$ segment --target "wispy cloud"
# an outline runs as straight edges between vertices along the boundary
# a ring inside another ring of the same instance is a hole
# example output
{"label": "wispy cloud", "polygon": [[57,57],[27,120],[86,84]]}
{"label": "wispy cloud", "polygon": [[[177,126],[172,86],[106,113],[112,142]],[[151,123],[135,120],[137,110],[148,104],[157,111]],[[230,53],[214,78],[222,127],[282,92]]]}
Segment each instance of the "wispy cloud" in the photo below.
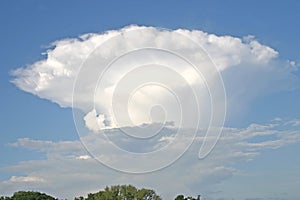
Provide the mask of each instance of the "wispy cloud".
{"label": "wispy cloud", "polygon": [[[203,191],[208,191],[212,189],[214,185],[223,181],[240,172],[234,165],[243,162],[248,162],[254,159],[265,149],[274,149],[300,142],[300,133],[299,126],[291,125],[290,121],[281,121],[268,124],[253,124],[245,128],[224,128],[224,133],[216,147],[210,155],[202,161],[197,158],[198,147],[204,141],[200,131],[197,136],[194,143],[188,151],[176,162],[172,165],[155,173],[141,174],[142,175],[125,174],[109,169],[90,157],[81,145],[79,141],[65,141],[57,142],[37,140],[33,140],[26,138],[21,139],[10,145],[20,148],[28,148],[43,152],[47,155],[47,159],[43,160],[37,160],[25,161],[13,166],[6,167],[11,171],[23,174],[25,176],[13,176],[9,179],[0,183],[0,194],[9,194],[16,190],[25,189],[36,189],[49,192],[59,197],[71,197],[93,191],[96,191],[106,185],[111,184],[129,183],[154,188],[166,198],[170,198],[177,194],[178,191],[193,194]],[[116,135],[119,139],[119,144],[125,146],[131,143],[127,140],[124,140]],[[118,159],[118,155],[111,153],[107,154],[105,159]],[[171,131],[164,136],[156,138],[155,142],[164,142],[161,138],[167,136],[172,136],[173,132]],[[150,148],[146,145],[140,145],[139,148]],[[157,162],[166,158],[162,157],[152,162]],[[213,196],[212,192],[203,194]],[[134,163],[141,166],[144,163]],[[177,176],[179,172],[181,176]]]}

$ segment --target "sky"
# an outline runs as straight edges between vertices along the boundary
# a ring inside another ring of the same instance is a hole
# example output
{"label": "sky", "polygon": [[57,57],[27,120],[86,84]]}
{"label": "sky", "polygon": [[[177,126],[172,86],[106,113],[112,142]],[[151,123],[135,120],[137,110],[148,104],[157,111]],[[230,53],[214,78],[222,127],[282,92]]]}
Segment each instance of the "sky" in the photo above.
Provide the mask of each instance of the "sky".
{"label": "sky", "polygon": [[59,198],[69,198],[97,191],[107,185],[130,184],[153,189],[165,199],[171,199],[178,194],[195,195],[200,193],[204,199],[299,199],[300,171],[300,161],[298,153],[300,149],[300,91],[299,52],[300,18],[298,1],[273,2],[209,1],[132,1],[128,2],[114,1],[4,1],[0,2],[0,39],[1,43],[0,76],[1,103],[0,150],[0,195],[10,195],[17,190],[35,190],[46,192]]}

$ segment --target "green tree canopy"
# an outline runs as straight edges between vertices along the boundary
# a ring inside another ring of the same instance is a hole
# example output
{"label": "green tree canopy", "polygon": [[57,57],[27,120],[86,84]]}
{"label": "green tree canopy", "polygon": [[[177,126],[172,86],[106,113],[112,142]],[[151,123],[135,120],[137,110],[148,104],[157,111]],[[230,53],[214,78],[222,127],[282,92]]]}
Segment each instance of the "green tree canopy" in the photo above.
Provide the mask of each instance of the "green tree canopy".
{"label": "green tree canopy", "polygon": [[18,191],[20,192],[15,192],[12,197],[0,197],[0,200],[56,200],[55,198],[43,193],[31,191]]}
{"label": "green tree canopy", "polygon": [[138,189],[135,187],[131,185],[119,185],[115,186],[107,187],[102,191],[100,191],[96,193],[90,193],[87,198],[79,197],[75,198],[75,200],[161,200],[161,198],[156,194],[154,190],[147,189],[141,188],[143,189]]}
{"label": "green tree canopy", "polygon": [[183,195],[179,195],[174,199],[177,200],[200,200],[200,195],[197,196],[197,198],[192,197],[188,196],[190,197],[186,197]]}
{"label": "green tree canopy", "polygon": [[[89,193],[86,198],[81,196],[80,197],[76,197],[75,200],[162,200],[160,196],[156,194],[155,190],[149,189],[144,189],[146,188],[138,189],[131,185],[115,185],[117,186],[106,187],[105,189],[95,193]],[[12,197],[3,197],[5,196],[0,197],[0,200],[56,200],[58,199],[43,193],[31,191],[18,191],[20,192],[15,192]],[[186,197],[183,195],[179,195],[174,199],[177,200],[200,200],[200,196],[199,194],[197,198],[191,197]]]}

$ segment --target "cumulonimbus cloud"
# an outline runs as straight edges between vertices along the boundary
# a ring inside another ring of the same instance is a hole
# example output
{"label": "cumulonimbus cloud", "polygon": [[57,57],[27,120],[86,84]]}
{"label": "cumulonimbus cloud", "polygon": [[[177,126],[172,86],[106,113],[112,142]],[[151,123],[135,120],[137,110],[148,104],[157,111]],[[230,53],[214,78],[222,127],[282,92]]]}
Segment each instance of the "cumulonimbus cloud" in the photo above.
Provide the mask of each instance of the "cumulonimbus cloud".
{"label": "cumulonimbus cloud", "polygon": [[[115,127],[123,124],[115,125],[111,119],[110,103],[116,85],[116,81],[123,77],[127,66],[135,63],[127,63],[117,69],[113,69],[109,75],[102,84],[102,96],[95,94],[95,81],[92,77],[100,68],[103,72],[106,66],[101,64],[107,59],[114,57],[121,48],[124,52],[131,50],[135,47],[151,47],[175,49],[183,56],[194,58],[194,62],[200,62],[202,54],[195,50],[195,46],[191,46],[181,34],[200,45],[208,54],[215,64],[217,70],[223,77],[228,100],[228,114],[239,112],[238,108],[246,106],[248,102],[259,96],[282,90],[292,89],[299,86],[299,79],[292,74],[293,63],[284,62],[277,58],[279,53],[271,47],[261,44],[252,35],[241,38],[229,36],[219,36],[198,30],[188,30],[182,29],[170,30],[132,25],[118,30],[113,30],[98,34],[94,33],[82,35],[77,38],[60,40],[53,43],[52,47],[45,52],[45,58],[26,67],[17,69],[12,72],[14,78],[12,82],[21,89],[54,102],[63,107],[72,107],[73,95],[73,87],[79,72],[84,73],[81,66],[85,64],[87,58],[100,46],[104,49],[101,53],[103,57],[97,57],[97,63],[91,63],[90,68],[82,79],[77,89],[76,103],[74,106],[82,110],[85,114],[86,125],[93,130],[97,130],[97,123],[100,127],[107,126]],[[169,93],[158,87],[149,87],[137,91],[131,101],[134,106],[128,105],[129,114],[135,125],[153,122],[153,116],[149,116],[149,105],[163,104],[168,111],[168,115],[166,120],[178,122],[180,120],[175,111],[178,107],[174,98],[170,98]],[[195,72],[187,67],[180,71],[180,75],[186,79],[189,85],[196,85],[200,89],[198,94],[201,99],[200,107],[202,114],[207,115],[202,121],[208,120],[210,106],[209,95],[204,86],[201,90],[202,82]],[[187,96],[186,87],[181,84],[166,72],[163,79],[169,79],[169,84],[173,83],[174,87],[179,89],[180,95]],[[163,63],[167,58],[162,56],[152,55],[157,63]],[[142,54],[135,58],[137,62],[142,63],[147,61]],[[186,97],[182,104],[188,105],[190,97]],[[96,103],[96,113],[93,109],[93,99]],[[174,66],[179,65],[178,61],[172,60]],[[106,45],[106,41],[117,38]],[[205,63],[197,63],[203,67]],[[158,113],[158,120],[162,117]],[[147,74],[151,77],[151,71]],[[214,80],[209,83],[214,84]]]}

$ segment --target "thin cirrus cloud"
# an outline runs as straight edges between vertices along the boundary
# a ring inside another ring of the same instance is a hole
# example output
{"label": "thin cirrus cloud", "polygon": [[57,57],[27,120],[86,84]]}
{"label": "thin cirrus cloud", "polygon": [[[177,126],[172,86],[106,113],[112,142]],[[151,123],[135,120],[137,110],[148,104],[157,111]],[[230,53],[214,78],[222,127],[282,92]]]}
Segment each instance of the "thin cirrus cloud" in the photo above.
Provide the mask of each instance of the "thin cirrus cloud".
{"label": "thin cirrus cloud", "polygon": [[[20,89],[58,104],[62,107],[72,107],[81,111],[82,122],[91,131],[107,128],[111,140],[127,151],[143,153],[155,150],[173,141],[174,131],[178,126],[180,109],[175,98],[166,90],[153,85],[147,85],[134,93],[128,104],[128,111],[133,124],[126,123],[116,124],[111,118],[111,100],[118,83],[131,68],[128,66],[144,63],[147,56],[158,64],[165,63],[174,66],[179,64],[186,65],[179,60],[173,59],[153,53],[140,55],[134,60],[123,60],[119,68],[114,68],[109,71],[109,77],[104,77],[101,94],[94,91],[98,76],[92,76],[104,70],[107,65],[101,65],[121,52],[125,52],[140,46],[167,49],[175,49],[184,57],[192,58],[194,63],[203,66],[203,71],[210,84],[214,85],[217,81],[215,75],[205,72],[207,62],[201,63],[203,55],[196,51],[194,46],[186,42],[190,40],[200,45],[207,53],[215,65],[216,72],[220,73],[223,79],[227,97],[227,116],[231,117],[244,111],[243,107],[258,97],[274,93],[298,88],[300,81],[293,73],[297,65],[293,62],[286,62],[279,59],[279,52],[268,46],[261,44],[252,36],[241,38],[229,36],[219,36],[198,30],[166,30],[153,27],[146,27],[133,25],[120,29],[98,34],[86,34],[73,39],[65,39],[54,42],[52,47],[45,52],[46,58],[36,62],[24,68],[17,69],[12,72],[13,78],[12,82]],[[90,157],[78,141],[68,141],[58,142],[33,140],[24,138],[10,145],[20,148],[30,148],[42,152],[48,156],[45,160],[25,161],[13,166],[9,169],[22,174],[25,176],[13,176],[9,179],[0,183],[0,192],[6,194],[22,188],[46,190],[59,197],[70,197],[97,190],[105,185],[112,184],[129,183],[157,188],[164,197],[171,198],[180,191],[190,194],[197,194],[200,188],[207,188],[240,172],[232,166],[237,163],[249,161],[258,156],[265,149],[273,149],[299,142],[299,120],[284,121],[278,118],[274,123],[265,125],[253,124],[246,128],[223,128],[223,135],[215,149],[205,160],[199,161],[197,155],[199,146],[203,143],[204,137],[200,128],[191,148],[174,164],[167,168],[154,173],[139,175],[122,174],[104,167],[100,167],[97,162]],[[164,77],[169,87],[177,91],[178,96],[189,97],[186,91],[190,86],[200,88],[196,96],[202,100],[199,104],[202,116],[210,116],[210,107],[217,107],[224,99],[212,103],[206,98],[210,95],[205,86],[205,80],[187,66],[182,69],[177,69],[177,74],[167,70],[171,74]],[[127,126],[128,131],[138,129],[137,125],[153,123],[153,127],[163,122],[168,122],[168,126],[163,129],[163,134],[155,136],[143,143],[133,140],[129,140],[118,131],[117,127]],[[93,54],[99,45],[104,47],[96,61],[91,58],[88,62],[89,70],[81,68],[86,64],[86,60]],[[181,104],[190,106],[185,107],[188,113],[193,113],[194,107],[189,98],[182,98]],[[161,115],[161,110],[150,110],[154,105],[163,105],[167,112],[167,116]],[[77,89],[76,105],[73,101],[74,83],[81,74]],[[107,149],[104,159],[108,160],[119,157]],[[81,137],[88,143],[95,141],[94,134]],[[160,75],[150,72],[140,77],[141,80]],[[118,104],[125,99],[120,98],[114,103]],[[161,157],[152,161],[154,162],[165,159]],[[210,123],[203,118],[203,125]],[[212,193],[206,192],[206,196],[211,197]],[[105,41],[111,41],[108,46]],[[173,149],[175,153],[179,149]],[[179,171],[181,175],[177,176]]]}

